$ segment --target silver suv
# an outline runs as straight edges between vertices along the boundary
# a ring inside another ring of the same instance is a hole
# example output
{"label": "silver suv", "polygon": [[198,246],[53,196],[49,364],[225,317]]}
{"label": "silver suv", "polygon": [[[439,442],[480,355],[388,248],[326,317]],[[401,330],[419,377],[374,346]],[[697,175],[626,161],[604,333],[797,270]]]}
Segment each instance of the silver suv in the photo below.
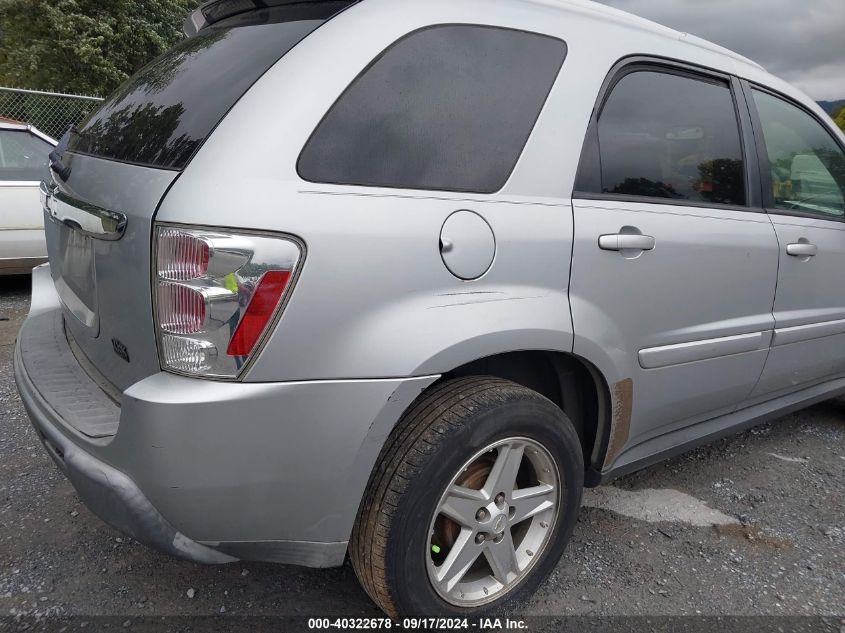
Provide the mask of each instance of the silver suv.
{"label": "silver suv", "polygon": [[189,19],[189,38],[133,78],[62,142],[42,191],[50,264],[35,270],[31,312],[19,335],[14,365],[21,397],[47,450],[96,515],[139,540],[186,559],[211,563],[255,560],[323,567],[341,565],[348,555],[370,597],[389,614],[478,614],[529,594],[555,565],[573,529],[583,489],[768,418],[845,392],[845,138],[808,98],[753,63],[717,46],[588,2],[527,0],[340,0],[303,3],[214,0]]}

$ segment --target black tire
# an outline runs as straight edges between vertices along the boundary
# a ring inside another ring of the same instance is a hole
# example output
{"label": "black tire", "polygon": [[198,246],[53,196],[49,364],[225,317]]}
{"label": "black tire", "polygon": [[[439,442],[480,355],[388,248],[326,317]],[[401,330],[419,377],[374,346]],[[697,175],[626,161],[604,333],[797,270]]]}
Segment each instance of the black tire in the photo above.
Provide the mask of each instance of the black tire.
{"label": "black tire", "polygon": [[[580,442],[573,425],[560,408],[538,393],[512,382],[492,377],[480,376],[448,380],[433,387],[421,396],[404,414],[383,447],[358,513],[349,548],[351,561],[359,580],[370,597],[380,608],[393,617],[418,616],[473,617],[505,612],[532,594],[554,568],[565,548],[575,524],[582,494],[584,466]],[[522,580],[499,599],[479,607],[459,608],[440,597],[429,581],[425,556],[429,543],[429,525],[443,491],[465,462],[492,442],[513,436],[526,437],[543,444],[559,469],[561,494],[555,530],[533,568]]]}

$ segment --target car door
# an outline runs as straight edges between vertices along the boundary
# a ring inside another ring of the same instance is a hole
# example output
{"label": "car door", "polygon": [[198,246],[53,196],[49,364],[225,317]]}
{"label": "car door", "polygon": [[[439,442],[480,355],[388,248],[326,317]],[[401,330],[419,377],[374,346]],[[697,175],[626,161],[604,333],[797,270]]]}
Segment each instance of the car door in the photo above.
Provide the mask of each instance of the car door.
{"label": "car door", "polygon": [[43,229],[43,219],[39,203],[38,185],[49,172],[49,154],[52,149],[51,145],[25,129],[0,129],[0,210],[0,229]]}
{"label": "car door", "polygon": [[754,397],[772,398],[845,373],[845,153],[842,145],[820,119],[799,105],[772,92],[745,84],[756,127],[766,207],[775,228],[780,246],[778,283],[774,307],[775,329],[771,351]]}
{"label": "car door", "polygon": [[39,201],[39,184],[49,173],[49,154],[53,146],[22,125],[0,123],[0,274],[15,274],[27,272],[34,266],[43,262],[47,255],[43,223],[43,215]]}
{"label": "car door", "polygon": [[603,94],[592,118],[573,197],[575,235],[570,294],[575,339],[574,352],[595,362],[611,384],[614,430],[608,460],[644,441],[733,410],[751,393],[763,369],[773,328],[772,305],[774,298],[779,250],[771,222],[759,206],[760,186],[747,162],[756,161],[743,98],[737,80],[688,68],[635,62],[618,70]]}

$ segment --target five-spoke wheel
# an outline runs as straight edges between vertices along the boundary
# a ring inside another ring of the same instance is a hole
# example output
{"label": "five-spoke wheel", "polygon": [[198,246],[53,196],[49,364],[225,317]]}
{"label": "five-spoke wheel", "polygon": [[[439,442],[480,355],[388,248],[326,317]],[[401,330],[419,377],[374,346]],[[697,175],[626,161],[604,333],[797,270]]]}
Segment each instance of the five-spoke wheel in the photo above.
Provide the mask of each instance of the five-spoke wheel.
{"label": "five-spoke wheel", "polygon": [[559,407],[535,391],[506,380],[483,376],[447,380],[426,391],[406,412],[385,443],[360,508],[349,547],[353,567],[369,596],[390,615],[439,616],[474,616],[506,609],[531,593],[555,566],[574,528],[583,485],[584,466],[580,441],[571,422]]}
{"label": "five-spoke wheel", "polygon": [[444,491],[431,522],[431,539],[428,554],[428,573],[433,586],[444,600],[457,606],[476,606],[495,600],[528,573],[548,542],[558,507],[559,475],[551,454],[538,442],[524,436],[496,441],[475,454],[463,465]]}

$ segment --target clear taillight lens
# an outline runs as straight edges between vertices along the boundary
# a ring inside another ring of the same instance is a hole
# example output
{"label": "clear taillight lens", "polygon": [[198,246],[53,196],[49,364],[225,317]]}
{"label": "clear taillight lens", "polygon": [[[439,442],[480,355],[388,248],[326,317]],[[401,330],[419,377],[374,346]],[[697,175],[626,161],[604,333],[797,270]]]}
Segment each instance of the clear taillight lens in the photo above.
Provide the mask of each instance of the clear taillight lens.
{"label": "clear taillight lens", "polygon": [[161,350],[162,358],[167,360],[167,367],[178,372],[195,375],[199,375],[209,372],[213,367],[217,359],[218,353],[215,345],[207,341],[165,334],[161,335]]}
{"label": "clear taillight lens", "polygon": [[207,274],[210,254],[209,243],[198,236],[177,228],[159,228],[157,250],[157,273],[161,279],[180,281],[199,278]]}
{"label": "clear taillight lens", "polygon": [[163,368],[174,372],[207,377],[235,378],[254,355],[275,322],[284,303],[301,256],[301,249],[296,242],[288,238],[199,229],[159,226],[156,230],[155,277],[154,300],[161,363]]}
{"label": "clear taillight lens", "polygon": [[159,325],[162,331],[175,334],[194,334],[202,331],[204,327],[206,318],[206,301],[204,295],[198,290],[187,286],[171,283],[159,283],[157,289],[157,311]]}

